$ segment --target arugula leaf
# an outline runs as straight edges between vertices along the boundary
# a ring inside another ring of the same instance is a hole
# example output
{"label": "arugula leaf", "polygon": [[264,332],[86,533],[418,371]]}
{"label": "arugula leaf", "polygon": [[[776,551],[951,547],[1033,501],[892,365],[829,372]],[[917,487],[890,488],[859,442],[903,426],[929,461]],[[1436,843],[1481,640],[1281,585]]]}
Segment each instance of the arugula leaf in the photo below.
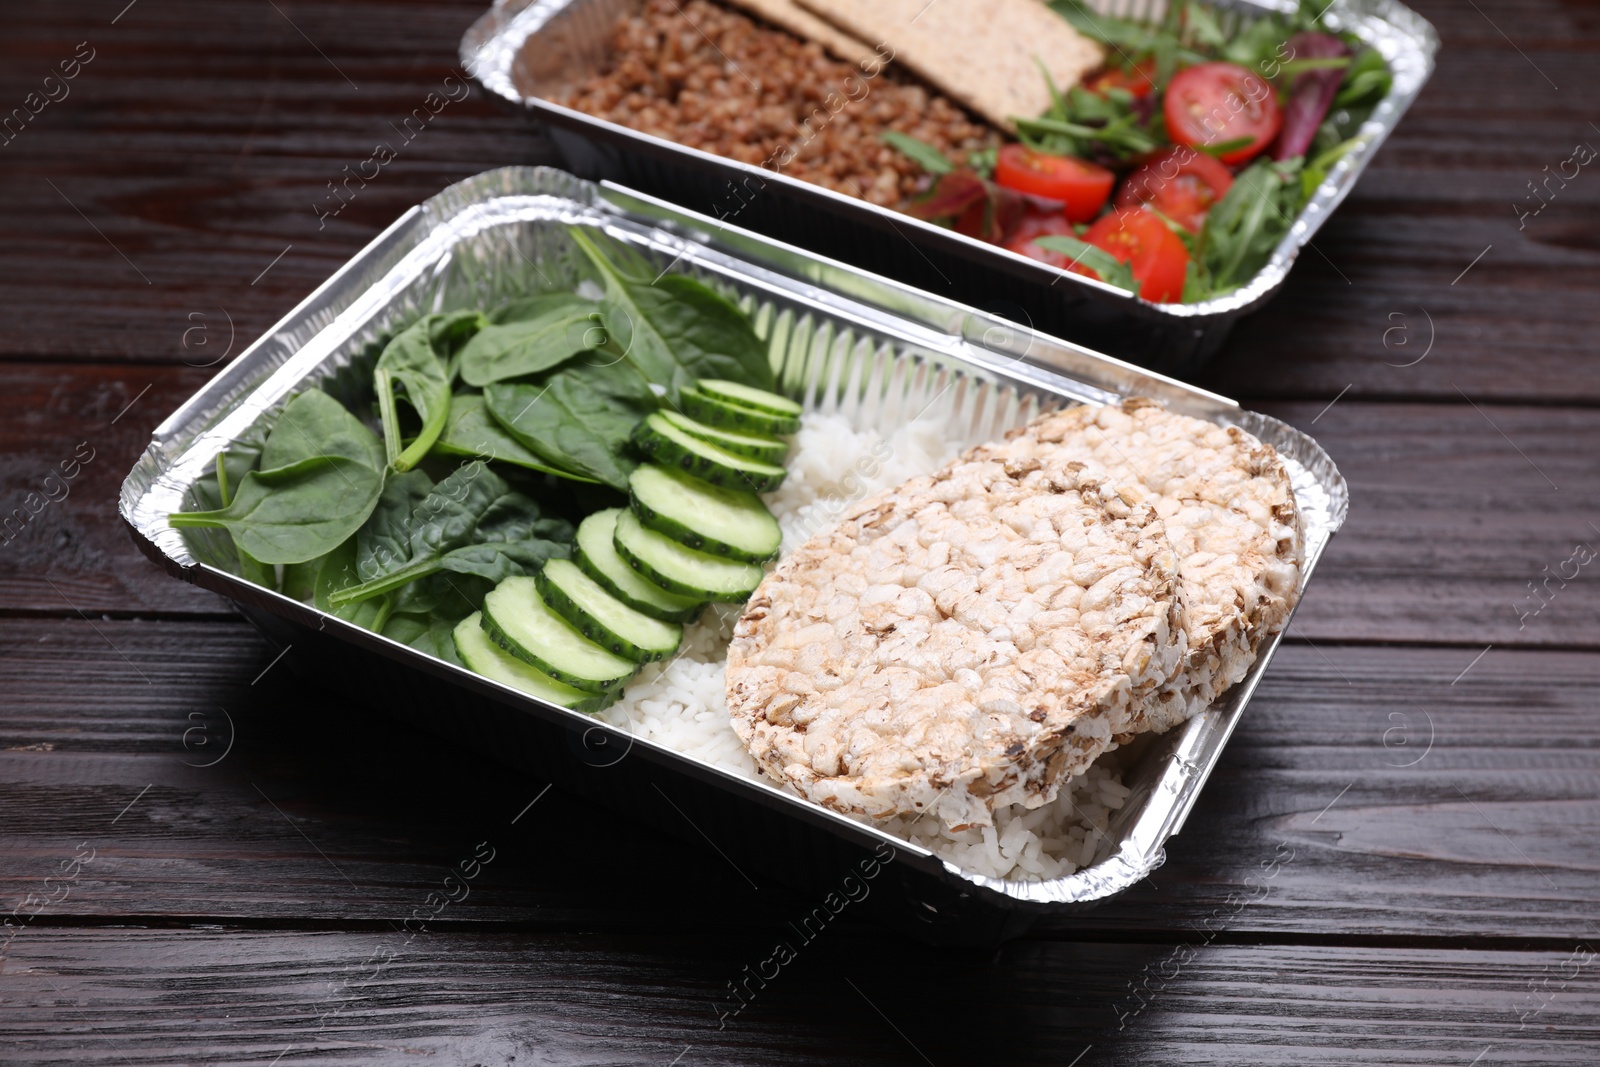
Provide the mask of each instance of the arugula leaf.
{"label": "arugula leaf", "polygon": [[596,479],[551,465],[517,441],[490,415],[484,396],[476,394],[458,394],[452,398],[450,417],[432,452],[436,455],[476,457],[498,461],[578,482],[594,483]]}
{"label": "arugula leaf", "polygon": [[607,257],[583,228],[570,227],[568,233],[597,269],[608,292],[602,304],[602,321],[611,339],[606,347],[635,365],[647,380],[665,385],[669,399],[676,402],[680,390],[702,378],[727,379],[762,389],[774,388],[774,377],[765,346],[740,308],[695,279],[672,273],[653,281],[630,274]]}
{"label": "arugula leaf", "polygon": [[1227,292],[1244,283],[1261,268],[1292,225],[1301,203],[1300,173],[1304,160],[1297,158],[1282,162],[1259,160],[1238,175],[1228,193],[1211,208],[1202,229],[1197,256],[1209,272],[1215,293]]}
{"label": "arugula leaf", "polygon": [[556,468],[576,472],[626,492],[628,476],[637,464],[630,455],[629,440],[638,423],[659,405],[648,381],[628,362],[601,352],[575,359],[528,382],[500,382],[487,387],[484,403],[493,419],[519,442]]}
{"label": "arugula leaf", "polygon": [[601,347],[607,341],[604,332],[595,322],[600,306],[571,294],[552,294],[537,298],[538,306],[530,305],[522,318],[510,323],[489,325],[477,333],[461,350],[459,365],[461,378],[469,385],[480,387],[499,381],[545,371],[582,351]]}
{"label": "arugula leaf", "polygon": [[955,169],[955,165],[938,149],[910,135],[899,131],[889,130],[880,135],[881,140],[912,160],[928,172],[935,175],[945,174]]}
{"label": "arugula leaf", "polygon": [[328,603],[336,607],[389,594],[409,584],[443,572],[476,575],[493,582],[535,570],[550,558],[568,556],[572,527],[563,520],[543,517],[536,502],[517,492],[479,460],[462,466],[435,486],[411,513],[405,556],[386,563],[377,576],[329,594]]}
{"label": "arugula leaf", "polygon": [[1035,239],[1035,244],[1042,248],[1072,256],[1077,265],[1091,269],[1102,281],[1137,294],[1140,287],[1133,275],[1131,267],[1097,246],[1091,245],[1077,238],[1063,235],[1051,235]]}
{"label": "arugula leaf", "polygon": [[246,473],[228,506],[213,511],[173,513],[168,520],[176,528],[226,528],[241,552],[264,564],[289,564],[305,562],[332,551],[356,532],[372,511],[383,488],[384,476],[361,462],[341,456],[319,455],[276,469]]}
{"label": "arugula leaf", "polygon": [[[434,348],[431,334],[436,316],[426,316],[398,335],[386,346],[377,363],[374,382],[378,399],[388,461],[395,471],[406,472],[425,456],[442,430],[448,416],[451,394],[450,378],[445,362]],[[400,390],[422,420],[422,428],[413,442],[402,450],[402,438],[396,405]]]}
{"label": "arugula leaf", "polygon": [[381,472],[386,462],[382,444],[371,430],[337,401],[319,390],[311,389],[292,398],[277,418],[260,454],[260,469],[267,470],[290,466],[303,460],[323,456],[337,456],[353,460]]}

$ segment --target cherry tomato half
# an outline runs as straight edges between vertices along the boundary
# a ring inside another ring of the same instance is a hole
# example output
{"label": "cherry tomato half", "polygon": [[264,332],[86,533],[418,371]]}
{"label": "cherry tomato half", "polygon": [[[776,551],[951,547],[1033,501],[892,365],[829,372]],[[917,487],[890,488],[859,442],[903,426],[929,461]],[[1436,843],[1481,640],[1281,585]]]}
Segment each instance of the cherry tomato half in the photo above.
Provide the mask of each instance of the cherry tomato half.
{"label": "cherry tomato half", "polygon": [[1248,144],[1220,154],[1222,162],[1232,164],[1247,160],[1262,152],[1278,133],[1283,119],[1274,88],[1261,77],[1238,65],[1223,62],[1210,62],[1179,70],[1167,87],[1164,104],[1165,121],[1169,137],[1175,144],[1198,147],[1248,140]]}
{"label": "cherry tomato half", "polygon": [[1102,96],[1112,89],[1127,90],[1136,100],[1149,96],[1155,87],[1156,64],[1153,59],[1147,58],[1136,62],[1131,71],[1120,67],[1109,67],[1085,81],[1085,89]]}
{"label": "cherry tomato half", "polygon": [[1162,151],[1131,173],[1119,190],[1115,203],[1118,208],[1147,204],[1192,232],[1198,232],[1210,208],[1227,193],[1233,183],[1233,177],[1225,166],[1213,157],[1197,149],[1184,146],[1173,146]]}
{"label": "cherry tomato half", "polygon": [[1072,223],[1061,213],[1042,214],[1034,213],[1026,216],[1005,246],[1009,250],[1063,270],[1069,268],[1073,258],[1061,252],[1050,251],[1039,247],[1034,242],[1037,238],[1045,236],[1076,236]]}
{"label": "cherry tomato half", "polygon": [[[1129,264],[1134,277],[1140,284],[1139,296],[1153,302],[1177,302],[1181,300],[1190,256],[1182,241],[1155,215],[1141,208],[1120,208],[1103,217],[1090,227],[1083,239],[1088,243],[1104,250],[1121,262]],[[1092,276],[1094,272],[1080,266],[1069,269]]]}
{"label": "cherry tomato half", "polygon": [[1009,144],[999,150],[994,180],[1002,186],[1028,195],[1063,203],[1065,217],[1072,222],[1086,222],[1095,217],[1108,199],[1115,177],[1110,170],[1076,158],[1038,152],[1021,144]]}

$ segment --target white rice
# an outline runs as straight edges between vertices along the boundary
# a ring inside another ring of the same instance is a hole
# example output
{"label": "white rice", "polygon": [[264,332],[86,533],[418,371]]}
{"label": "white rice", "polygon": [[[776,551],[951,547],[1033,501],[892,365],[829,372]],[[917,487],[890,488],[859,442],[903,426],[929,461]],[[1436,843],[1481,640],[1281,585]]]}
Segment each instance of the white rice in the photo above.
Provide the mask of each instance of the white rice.
{"label": "white rice", "polygon": [[[947,422],[937,413],[922,417],[884,437],[876,430],[859,430],[841,414],[807,415],[793,442],[785,485],[765,499],[784,530],[784,553],[837,522],[846,509],[868,495],[938,469],[972,442],[950,442]],[[1108,821],[1128,796],[1113,752],[1064,785],[1055,803],[1030,811],[1017,806],[997,811],[993,827],[951,833],[935,816],[901,817],[877,825],[879,829],[930,850],[963,870],[995,878],[1041,880],[1067,876],[1092,862],[1105,837]],[[679,652],[667,662],[646,667],[627,688],[625,698],[599,716],[609,724],[702,761],[744,775],[772,788],[732,729],[725,703],[726,652],[740,608],[715,604],[686,632]]]}

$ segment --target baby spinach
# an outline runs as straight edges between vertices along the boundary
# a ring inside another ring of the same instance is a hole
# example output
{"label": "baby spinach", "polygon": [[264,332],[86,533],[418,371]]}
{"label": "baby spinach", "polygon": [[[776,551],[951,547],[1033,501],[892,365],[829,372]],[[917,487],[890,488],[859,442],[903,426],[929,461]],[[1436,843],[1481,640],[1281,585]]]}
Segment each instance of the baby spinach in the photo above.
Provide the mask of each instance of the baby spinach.
{"label": "baby spinach", "polygon": [[[406,472],[425,456],[442,430],[448,417],[451,395],[450,378],[446,364],[434,346],[431,332],[436,316],[427,316],[396,336],[385,348],[377,363],[375,381],[388,461],[395,471]],[[396,401],[402,392],[422,421],[422,428],[411,444],[403,449]]]}
{"label": "baby spinach", "polygon": [[337,456],[353,460],[380,472],[385,464],[383,446],[374,433],[337,401],[319,390],[312,389],[299,394],[288,403],[278,417],[260,455],[260,470],[270,470],[288,466],[306,459],[322,456]]}
{"label": "baby spinach", "polygon": [[409,543],[412,515],[435,488],[433,480],[425,471],[413,470],[402,474],[388,476],[376,508],[355,535],[354,581],[347,584],[352,585],[375,578],[407,559],[410,554]]}
{"label": "baby spinach", "polygon": [[466,666],[460,659],[454,643],[453,632],[459,620],[435,614],[413,614],[396,612],[384,623],[381,633],[386,637],[458,666]]}
{"label": "baby spinach", "polygon": [[576,481],[593,483],[594,479],[549,464],[521,444],[491,417],[483,396],[478,394],[458,394],[452,398],[450,418],[433,450],[436,455],[475,457],[494,460]]}
{"label": "baby spinach", "polygon": [[599,273],[608,293],[602,303],[601,318],[609,337],[608,348],[633,363],[648,380],[665,386],[669,399],[676,401],[679,391],[700,378],[726,379],[769,390],[775,385],[765,347],[744,313],[735,305],[696,279],[671,273],[655,280],[633,275],[607,257],[583,228],[571,227],[569,233]]}
{"label": "baby spinach", "polygon": [[598,352],[580,356],[530,381],[497,383],[486,388],[485,399],[490,415],[518,441],[552,465],[587,476],[626,492],[627,478],[637,463],[630,456],[629,442],[633,429],[659,405],[650,385],[629,362]]}
{"label": "baby spinach", "polygon": [[302,460],[288,466],[245,474],[227,507],[211,511],[171,514],[168,521],[176,528],[222,528],[229,531],[240,551],[264,564],[290,564],[304,562],[329,553],[356,532],[370,514],[383,487],[383,475],[360,462],[341,456],[321,455]]}
{"label": "baby spinach", "polygon": [[541,372],[557,365],[584,350],[601,347],[606,341],[605,334],[596,321],[599,305],[571,294],[549,294],[536,298],[525,317],[510,323],[490,325],[478,332],[462,349],[459,362],[461,379],[470,385],[480,387],[499,381]]}
{"label": "baby spinach", "polygon": [[356,562],[357,547],[355,539],[350,539],[322,558],[309,564],[312,585],[311,600],[316,607],[336,617],[370,630],[381,630],[394,607],[394,597],[386,595],[348,604],[333,604],[332,597],[336,593],[359,584]]}
{"label": "baby spinach", "polygon": [[401,587],[444,571],[480,576],[492,581],[530,572],[551,557],[566,557],[573,528],[563,520],[543,517],[537,504],[511,487],[481,461],[466,464],[437,484],[417,505],[410,516],[404,556],[382,561],[376,552],[366,560],[379,564],[379,573],[369,579],[363,572],[361,584],[331,594],[328,601],[335,607],[391,593]]}

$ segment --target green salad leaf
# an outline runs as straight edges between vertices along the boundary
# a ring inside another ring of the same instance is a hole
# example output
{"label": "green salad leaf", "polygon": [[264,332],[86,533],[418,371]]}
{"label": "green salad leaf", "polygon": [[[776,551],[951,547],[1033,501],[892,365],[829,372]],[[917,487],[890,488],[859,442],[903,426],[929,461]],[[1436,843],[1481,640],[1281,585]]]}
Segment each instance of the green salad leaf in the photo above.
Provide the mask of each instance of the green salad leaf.
{"label": "green salad leaf", "polygon": [[450,418],[433,450],[435,455],[474,457],[498,461],[574,481],[594,483],[596,479],[555,466],[524,446],[491,416],[485,398],[480,394],[458,394],[452,398]]}
{"label": "green salad leaf", "polygon": [[600,305],[571,294],[548,294],[533,299],[516,321],[488,325],[474,336],[461,351],[459,365],[461,379],[471,386],[482,387],[494,382],[538,373],[561,363],[582,351],[602,347],[607,340],[604,331],[597,323]]}
{"label": "green salad leaf", "polygon": [[260,453],[259,469],[266,470],[289,466],[306,459],[327,456],[338,456],[356,461],[377,471],[382,471],[386,462],[383,446],[375,434],[340,403],[321,391],[313,389],[294,396],[280,413]]}
{"label": "green salad leaf", "polygon": [[244,476],[227,507],[211,511],[173,513],[168,520],[176,528],[220,527],[229,531],[240,551],[265,564],[290,564],[304,562],[329,553],[356,532],[371,512],[383,487],[383,475],[362,463],[340,456],[322,455],[271,470],[255,470]]}
{"label": "green salad leaf", "polygon": [[891,130],[880,134],[880,140],[905,155],[929,173],[937,175],[948,173],[955,169],[955,165],[938,149],[910,135],[897,131]]}
{"label": "green salad leaf", "polygon": [[603,352],[587,353],[528,381],[494,383],[484,393],[488,413],[518,441],[558,470],[572,471],[626,492],[628,476],[637,464],[632,457],[629,442],[636,425],[659,405],[649,383],[630,362]]}
{"label": "green salad leaf", "polygon": [[[404,472],[410,469],[425,456],[442,430],[448,417],[451,394],[450,376],[446,362],[434,347],[431,330],[438,316],[426,316],[396,336],[384,349],[377,362],[375,382],[388,461],[395,471]],[[403,396],[422,420],[422,428],[413,441],[402,449],[402,435],[396,401]]]}
{"label": "green salad leaf", "polygon": [[1259,160],[1239,174],[1227,194],[1212,207],[1203,226],[1196,255],[1206,269],[1215,295],[1235,289],[1260,270],[1292,225],[1302,203],[1301,169],[1304,161],[1299,156],[1283,162]]}
{"label": "green salad leaf", "polygon": [[1099,278],[1107,283],[1134,293],[1138,292],[1140,287],[1128,264],[1118,260],[1105,250],[1074,237],[1063,235],[1051,235],[1037,238],[1035,243],[1042,248],[1072,256],[1077,264],[1094,271]]}
{"label": "green salad leaf", "polygon": [[460,620],[433,613],[417,614],[396,612],[384,623],[381,630],[382,635],[457,666],[465,666],[459,657],[453,638],[453,631]]}
{"label": "green salad leaf", "polygon": [[[407,523],[403,555],[388,556],[398,548],[390,535],[372,543],[384,549],[365,556],[357,549],[357,566],[362,583],[333,592],[327,600],[335,607],[390,594],[404,586],[443,572],[473,575],[495,582],[535,570],[550,558],[567,556],[573,531],[565,520],[544,517],[536,503],[517,491],[479,460],[464,465],[440,482],[415,506]],[[377,573],[369,578],[363,565],[376,565]]]}
{"label": "green salad leaf", "polygon": [[766,390],[775,386],[766,348],[742,310],[706,285],[683,274],[667,274],[654,280],[634,275],[607,257],[590,234],[575,226],[568,231],[600,275],[606,289],[601,316],[610,341],[606,347],[632,363],[648,380],[665,386],[669,399],[676,401],[680,390],[703,378],[730,380]]}

